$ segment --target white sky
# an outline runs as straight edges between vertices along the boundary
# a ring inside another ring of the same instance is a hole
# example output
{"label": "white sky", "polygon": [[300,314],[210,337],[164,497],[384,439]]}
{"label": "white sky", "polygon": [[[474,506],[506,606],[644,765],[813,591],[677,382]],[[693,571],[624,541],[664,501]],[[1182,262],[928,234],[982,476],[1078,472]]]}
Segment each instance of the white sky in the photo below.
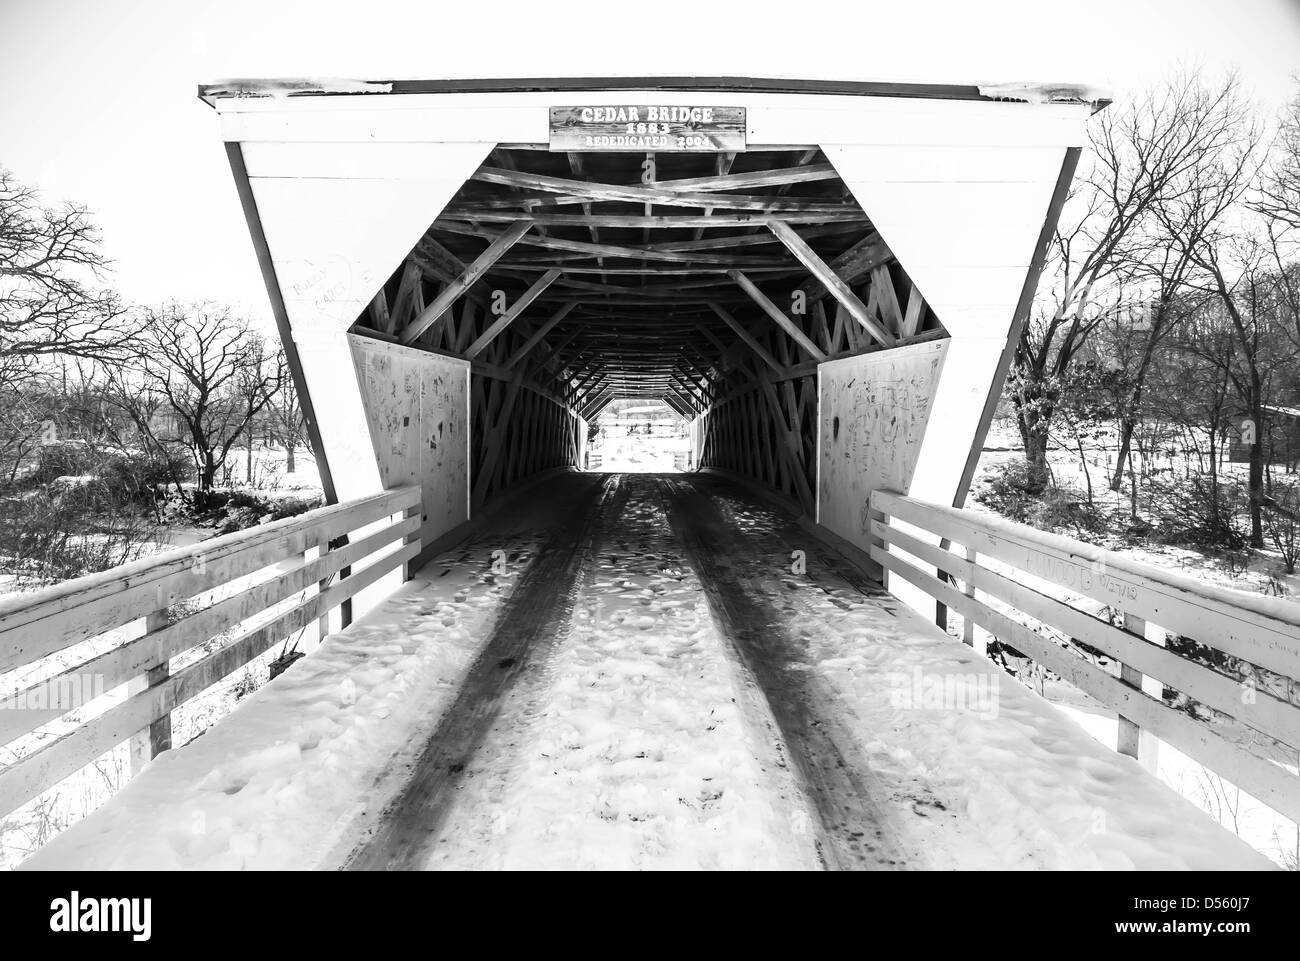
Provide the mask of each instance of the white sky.
{"label": "white sky", "polygon": [[269,308],[217,130],[216,114],[195,97],[198,83],[229,77],[325,76],[371,79],[507,76],[706,74],[957,82],[1025,80],[1104,84],[1120,97],[1159,80],[1182,64],[1196,64],[1212,74],[1236,67],[1259,102],[1271,112],[1292,95],[1300,65],[1300,0],[990,0],[980,3],[952,0],[800,0],[795,4],[753,0],[606,0],[598,3],[504,0],[468,3],[244,0],[0,0],[0,163],[53,199],[73,199],[91,206],[116,266],[114,284],[128,299],[152,303],[166,298],[223,300],[266,322]]}

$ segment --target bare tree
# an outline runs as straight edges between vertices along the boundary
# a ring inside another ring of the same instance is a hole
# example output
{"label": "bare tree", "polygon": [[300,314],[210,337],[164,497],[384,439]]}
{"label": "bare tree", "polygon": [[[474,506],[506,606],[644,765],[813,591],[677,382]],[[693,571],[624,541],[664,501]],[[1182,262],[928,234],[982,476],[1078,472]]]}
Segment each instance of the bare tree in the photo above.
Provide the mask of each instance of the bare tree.
{"label": "bare tree", "polygon": [[101,252],[99,236],[84,207],[72,204],[44,208],[35,190],[18,182],[9,171],[0,168],[0,382],[11,383],[32,373],[39,359],[54,356],[124,358],[129,351],[134,330],[115,295],[99,286],[108,263]]}
{"label": "bare tree", "polygon": [[1272,161],[1262,181],[1256,207],[1269,218],[1300,231],[1300,94],[1290,104],[1280,123],[1276,140],[1273,146]]}
{"label": "bare tree", "polygon": [[155,311],[146,311],[141,351],[133,365],[145,384],[160,395],[175,416],[180,442],[189,450],[197,477],[196,507],[207,507],[216,479],[232,448],[278,391],[284,379],[284,369],[267,362],[264,342],[243,319],[233,316],[228,309],[206,304],[183,305],[171,304]]}
{"label": "bare tree", "polygon": [[282,347],[277,352],[274,362],[279,372],[280,389],[270,400],[267,406],[269,432],[276,443],[280,444],[286,452],[286,474],[296,473],[296,448],[308,442],[305,420],[293,380],[287,373],[287,359]]}
{"label": "bare tree", "polygon": [[1266,424],[1268,411],[1265,406],[1275,370],[1295,363],[1296,355],[1287,336],[1287,317],[1278,277],[1272,269],[1271,255],[1255,229],[1248,223],[1238,231],[1214,231],[1203,238],[1194,252],[1195,262],[1206,274],[1205,288],[1214,296],[1221,310],[1228,339],[1227,347],[1217,345],[1202,351],[1203,358],[1222,369],[1232,385],[1241,408],[1250,423],[1248,482],[1251,522],[1250,544],[1257,548],[1264,547],[1263,512],[1265,497]]}
{"label": "bare tree", "polygon": [[1205,145],[1205,152],[1196,163],[1172,178],[1165,193],[1155,199],[1143,230],[1149,239],[1134,246],[1136,279],[1153,293],[1145,307],[1143,323],[1133,332],[1138,343],[1132,365],[1124,373],[1125,388],[1117,405],[1119,450],[1109,486],[1118,492],[1123,480],[1135,429],[1141,413],[1145,383],[1157,353],[1175,326],[1194,309],[1196,296],[1189,286],[1196,268],[1195,253],[1224,220],[1239,211],[1257,173],[1260,131],[1245,102],[1229,89],[1228,95],[1211,101],[1214,124],[1221,134]]}
{"label": "bare tree", "polygon": [[1098,116],[1091,131],[1092,164],[1066,204],[1066,215],[1052,245],[1046,294],[1022,332],[1009,385],[1032,483],[1040,489],[1047,484],[1046,453],[1053,419],[1063,391],[1068,389],[1070,367],[1101,320],[1137,291],[1132,281],[1149,238],[1142,231],[1152,220],[1155,207],[1178,192],[1187,176],[1236,137],[1240,98],[1236,79],[1230,77],[1216,89],[1207,89],[1194,74],[1187,73],[1124,109],[1111,108]]}

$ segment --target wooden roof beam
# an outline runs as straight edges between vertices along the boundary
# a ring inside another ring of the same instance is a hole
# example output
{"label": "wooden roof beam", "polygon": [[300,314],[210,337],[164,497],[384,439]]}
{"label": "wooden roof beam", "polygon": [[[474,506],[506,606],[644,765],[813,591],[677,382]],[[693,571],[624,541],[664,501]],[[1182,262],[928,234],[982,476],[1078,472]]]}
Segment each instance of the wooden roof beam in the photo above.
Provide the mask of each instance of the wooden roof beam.
{"label": "wooden roof beam", "polygon": [[711,308],[761,360],[774,371],[781,371],[782,367],[765,347],[728,312],[718,304],[712,302]]}
{"label": "wooden roof beam", "polygon": [[693,408],[687,407],[677,394],[670,389],[665,389],[664,393],[659,397],[660,401],[670,408],[679,416],[685,419],[693,419]]}
{"label": "wooden roof beam", "polygon": [[856,205],[835,202],[702,192],[683,192],[658,184],[652,185],[625,186],[561,178],[525,172],[510,171],[484,166],[472,175],[472,180],[510,187],[520,186],[597,201],[611,201],[641,204],[650,203],[672,206],[705,207],[732,210],[752,210],[769,213],[782,212],[832,212],[856,209]]}
{"label": "wooden roof beam", "polygon": [[[896,343],[896,337],[878,322],[868,309],[851,290],[848,284],[787,224],[768,222],[768,227],[822,284],[835,299],[841,303],[856,321],[879,341],[890,348]],[[887,291],[890,297],[894,296],[892,283]],[[893,304],[896,312],[898,303],[895,297]]]}
{"label": "wooden roof beam", "polygon": [[708,215],[694,214],[677,215],[644,213],[636,214],[522,214],[513,211],[497,212],[482,212],[448,207],[439,216],[435,224],[441,228],[454,223],[509,223],[519,220],[525,220],[539,226],[635,228],[689,228],[760,227],[772,220],[791,223],[816,224],[834,223],[869,224],[869,218],[861,211],[844,209],[788,213],[733,211]]}
{"label": "wooden roof beam", "polygon": [[[858,281],[876,267],[894,259],[894,255],[875,230],[871,230],[865,237],[829,263],[831,270],[846,283],[850,284]],[[827,296],[830,291],[814,276],[797,288],[803,291],[808,303],[813,303]]]}
{"label": "wooden roof beam", "polygon": [[557,270],[552,270],[543,275],[523,294],[466,349],[464,356],[471,360],[479,354],[527,308],[561,273]]}
{"label": "wooden roof beam", "polygon": [[[554,313],[535,331],[528,338],[502,365],[505,370],[509,370],[534,348],[578,303],[577,301],[569,301],[563,305]],[[571,336],[577,336],[577,330]]]}
{"label": "wooden roof beam", "polygon": [[824,360],[826,355],[815,343],[748,278],[739,270],[732,270],[728,273],[772,319],[807,353],[818,361]]}
{"label": "wooden roof beam", "polygon": [[400,342],[408,345],[439,320],[456,301],[467,292],[475,282],[531,229],[531,223],[527,221],[517,221],[509,226],[502,234],[494,238],[488,248],[470,264],[462,275],[452,282],[422,311],[401,331]]}
{"label": "wooden roof beam", "polygon": [[[654,185],[657,189],[678,192],[713,192],[781,186],[784,190],[796,183],[837,179],[839,175],[830,164],[808,165],[765,170],[736,174],[729,173],[731,163],[737,155],[733,152],[719,153],[718,174],[706,177],[658,181]],[[568,196],[541,190],[507,199],[476,201],[479,209],[507,209],[520,205],[540,208],[590,203],[591,197],[579,194]],[[575,177],[585,177],[580,154],[569,152],[569,168]]]}
{"label": "wooden roof beam", "polygon": [[[513,241],[528,246],[566,253],[583,255],[578,260],[603,256],[637,260],[645,260],[689,264],[712,264],[720,266],[734,266],[739,260],[733,257],[651,250],[644,245],[595,244],[583,241],[565,240],[559,238],[534,236]],[[452,232],[474,237],[492,237],[492,234],[478,228],[448,225],[441,228]],[[784,260],[772,259],[747,261],[741,258],[739,262],[745,267],[772,266],[789,267]],[[525,230],[531,225],[529,221],[517,221],[515,226],[522,224]]]}

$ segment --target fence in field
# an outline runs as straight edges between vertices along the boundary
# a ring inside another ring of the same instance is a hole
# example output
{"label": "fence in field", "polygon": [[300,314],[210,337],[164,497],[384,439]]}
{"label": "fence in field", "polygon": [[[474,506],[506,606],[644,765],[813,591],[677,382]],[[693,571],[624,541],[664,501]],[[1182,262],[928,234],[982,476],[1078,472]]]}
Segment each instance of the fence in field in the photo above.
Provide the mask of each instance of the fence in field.
{"label": "fence in field", "polygon": [[[1293,820],[1300,820],[1300,779],[1292,769],[1300,758],[1300,604],[1210,586],[1068,538],[970,512],[877,490],[871,497],[871,556],[890,576],[905,580],[964,618],[964,640],[972,644],[975,624],[1116,712],[1119,719],[1118,750],[1137,758],[1144,729]],[[1165,631],[1205,646],[1210,656],[1193,659],[1147,638],[1164,638]],[[1167,704],[1159,687],[1179,692],[1208,709],[1193,713]],[[1059,597],[1085,598],[1115,612],[1118,624]],[[1120,664],[1118,676],[1082,653],[1080,642]],[[1048,635],[1054,628],[1073,642],[1068,649]],[[1142,682],[1145,677],[1159,682],[1154,691]]]}
{"label": "fence in field", "polygon": [[[390,571],[410,563],[419,552],[420,488],[402,487],[180,548],[0,602],[0,817],[15,809],[130,738],[132,769],[171,746],[171,712],[285,639],[314,623],[326,634],[330,613]],[[85,695],[113,694],[103,709],[86,718]],[[65,729],[57,737],[32,736],[51,722]],[[202,651],[210,640],[229,634],[213,651]],[[172,661],[180,657],[186,664],[172,672]]]}

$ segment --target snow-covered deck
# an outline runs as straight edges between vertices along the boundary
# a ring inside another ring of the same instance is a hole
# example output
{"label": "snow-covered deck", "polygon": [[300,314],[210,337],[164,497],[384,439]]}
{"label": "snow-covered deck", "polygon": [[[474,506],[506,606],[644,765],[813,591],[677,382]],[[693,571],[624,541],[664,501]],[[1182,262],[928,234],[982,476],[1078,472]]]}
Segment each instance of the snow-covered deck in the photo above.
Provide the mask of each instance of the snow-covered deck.
{"label": "snow-covered deck", "polygon": [[[698,477],[568,475],[553,479],[495,518],[468,543],[432,561],[387,602],[315,651],[194,742],[164,754],[103,808],[53,841],[26,864],[33,868],[332,868],[342,866],[647,868],[816,868],[857,849],[867,866],[947,868],[1263,868],[1270,862],[1138,766],[1095,741],[1063,713],[878,589],[795,523],[724,482]],[[531,565],[582,512],[590,513],[575,549],[579,563],[559,631],[530,641],[520,658],[495,658],[512,599]],[[448,737],[448,712],[469,691],[490,689],[466,754],[431,751]],[[727,615],[725,592],[740,593],[759,620],[746,625]],[[440,757],[436,797],[412,793],[422,768]],[[415,834],[392,832],[396,818],[413,823]],[[700,564],[702,549],[726,554]]]}

